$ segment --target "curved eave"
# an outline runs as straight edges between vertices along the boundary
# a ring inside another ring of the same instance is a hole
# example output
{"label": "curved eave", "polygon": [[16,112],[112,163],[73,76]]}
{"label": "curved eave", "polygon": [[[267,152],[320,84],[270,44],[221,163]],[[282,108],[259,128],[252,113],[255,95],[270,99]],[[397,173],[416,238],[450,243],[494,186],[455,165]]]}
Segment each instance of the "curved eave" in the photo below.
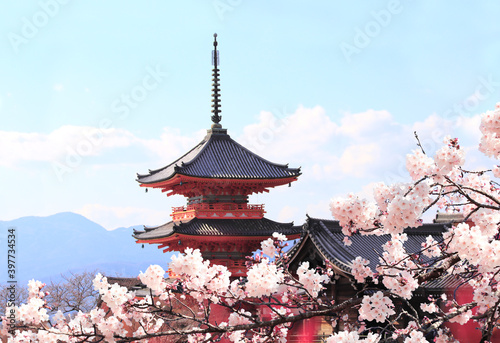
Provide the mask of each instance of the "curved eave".
{"label": "curved eave", "polygon": [[[171,163],[163,167],[156,169],[152,170],[148,170],[148,174],[141,174],[137,173],[137,177],[136,181],[141,182],[139,178],[144,178],[149,177],[166,169],[172,166],[175,168],[179,168],[177,164],[182,164],[189,163],[196,158],[199,154],[206,146],[209,140],[206,136],[203,140],[186,153]],[[200,150],[193,156],[189,156],[196,151],[194,150]],[[174,176],[175,172],[170,175],[170,176]],[[164,179],[170,178],[169,176]]]}
{"label": "curved eave", "polygon": [[314,245],[317,251],[321,256],[322,259],[326,261],[327,259],[330,263],[329,266],[333,269],[335,273],[343,276],[348,278],[352,278],[351,267],[339,261],[333,257],[327,254],[327,252],[322,249],[307,231],[303,235],[300,241],[298,242],[296,247],[293,247],[289,253],[290,259],[288,263],[291,264],[295,262],[295,261],[299,262],[298,258],[302,250],[305,249],[308,239],[311,243],[310,244]]}
{"label": "curved eave", "polygon": [[[329,261],[333,269],[338,273],[348,277],[352,276],[352,266],[345,263],[341,261],[339,257],[330,255],[326,249],[322,245],[317,238],[318,237],[309,236],[311,240],[320,254],[321,254],[324,259]],[[343,251],[343,248],[339,246],[336,251],[339,252]]]}
{"label": "curved eave", "polygon": [[297,180],[301,173],[292,176],[277,178],[245,178],[223,177],[199,177],[187,175],[180,173],[175,173],[167,178],[158,181],[150,182],[143,182],[138,179],[135,180],[140,183],[140,187],[165,188],[169,188],[176,185],[180,182],[207,182],[213,183],[219,180],[226,183],[229,179],[235,183],[243,183],[241,184],[258,182],[261,184],[268,184],[271,186],[277,186],[286,184]]}
{"label": "curved eave", "polygon": [[[222,234],[218,235],[200,235],[184,233],[177,232],[173,232],[169,235],[165,235],[164,237],[159,237],[148,239],[142,239],[138,238],[134,235],[131,235],[136,239],[136,243],[141,244],[147,243],[150,244],[162,244],[179,239],[182,239],[182,237],[191,238],[189,239],[196,238],[200,240],[204,240],[208,239],[211,241],[246,240],[251,240],[255,241],[269,238],[272,235],[247,235],[243,236],[235,235],[226,235]],[[295,234],[289,234],[285,236],[290,240],[300,238],[302,233],[299,232]]]}
{"label": "curved eave", "polygon": [[244,239],[248,237],[254,237],[257,239],[264,239],[272,236],[275,231],[286,235],[294,239],[300,236],[302,230],[302,226],[294,226],[293,223],[281,223],[275,222],[266,218],[258,219],[247,219],[243,220],[235,219],[204,219],[194,218],[184,222],[181,221],[177,222],[172,221],[154,228],[145,228],[140,231],[134,231],[133,237],[142,243],[147,242],[158,242],[178,235],[182,235],[186,237],[196,237],[202,239],[208,238],[223,237],[225,240],[237,237]]}
{"label": "curved eave", "polygon": [[304,247],[308,238],[309,238],[309,234],[307,231],[303,232],[302,232],[300,241],[287,252],[287,254],[289,257],[289,263],[292,264],[298,256],[300,252]]}

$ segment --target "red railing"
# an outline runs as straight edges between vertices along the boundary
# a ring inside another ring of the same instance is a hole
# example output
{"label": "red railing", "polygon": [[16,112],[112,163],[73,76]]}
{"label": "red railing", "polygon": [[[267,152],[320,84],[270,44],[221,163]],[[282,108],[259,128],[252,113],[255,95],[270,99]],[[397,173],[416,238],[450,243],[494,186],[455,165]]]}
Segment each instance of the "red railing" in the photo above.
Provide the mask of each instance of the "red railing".
{"label": "red railing", "polygon": [[254,218],[262,218],[265,212],[264,209],[264,205],[228,203],[201,203],[199,204],[194,204],[186,206],[174,207],[171,209],[173,210],[172,217],[174,221],[187,219],[195,217],[204,218],[220,218],[225,219],[240,218],[244,219],[245,218],[249,219]]}
{"label": "red railing", "polygon": [[201,203],[199,204],[195,204],[184,206],[176,207],[172,207],[173,212],[187,211],[196,210],[221,210],[225,211],[238,210],[264,210],[264,204],[255,205],[257,204],[247,204],[225,203]]}

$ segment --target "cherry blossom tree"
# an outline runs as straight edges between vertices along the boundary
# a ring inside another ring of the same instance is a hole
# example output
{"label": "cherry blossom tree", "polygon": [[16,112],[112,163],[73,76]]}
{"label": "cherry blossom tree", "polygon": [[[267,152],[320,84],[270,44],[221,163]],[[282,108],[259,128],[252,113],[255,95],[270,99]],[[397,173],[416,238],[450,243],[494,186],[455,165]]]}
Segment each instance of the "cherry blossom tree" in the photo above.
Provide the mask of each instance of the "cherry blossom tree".
{"label": "cherry blossom tree", "polygon": [[[49,314],[54,313],[60,310],[64,313],[75,313],[80,311],[87,312],[97,306],[98,298],[99,293],[93,288],[93,281],[98,271],[93,269],[93,271],[69,272],[60,275],[60,279],[56,280],[52,280],[44,287],[44,291],[50,293],[44,299],[49,310]],[[0,316],[5,316],[5,310],[9,302],[13,302],[17,304],[26,302],[28,298],[28,287],[25,285],[16,284],[15,287],[10,284],[0,285]]]}
{"label": "cherry blossom tree", "polygon": [[[442,148],[432,157],[427,155],[421,146],[407,156],[407,168],[413,181],[391,185],[379,184],[374,188],[374,202],[351,195],[331,200],[332,215],[341,222],[347,245],[351,235],[390,235],[391,239],[384,245],[376,270],[371,270],[366,259],[357,256],[352,262],[352,275],[360,291],[353,297],[341,303],[331,302],[322,292],[334,275],[327,262],[324,268],[310,269],[308,262],[303,262],[296,271],[289,271],[287,254],[283,252],[286,238],[278,233],[262,243],[262,253],[248,259],[247,278],[233,279],[225,267],[204,261],[199,251],[188,249],[172,259],[169,269],[177,278],[165,280],[165,270],[156,264],[138,276],[150,291],[149,296],[139,297],[116,284],[109,284],[106,277],[99,275],[94,279],[94,287],[99,292],[103,305],[88,312],[81,312],[70,318],[59,312],[52,317],[48,316],[42,282],[30,281],[28,302],[16,309],[17,321],[11,342],[86,342],[90,341],[123,342],[169,339],[173,341],[208,342],[223,340],[237,342],[285,342],[294,324],[315,317],[327,316],[332,323],[344,321],[344,330],[330,335],[328,342],[454,342],[453,332],[446,327],[447,323],[463,324],[473,321],[477,326],[481,342],[493,341],[499,325],[500,242],[499,238],[500,206],[499,184],[495,181],[500,175],[500,169],[497,165],[487,170],[472,171],[465,169],[465,154],[457,139],[446,137]],[[462,214],[463,220],[450,228],[439,242],[429,236],[419,252],[406,252],[404,243],[407,239],[404,228],[421,226],[421,216],[434,207]],[[472,290],[470,300],[463,302],[452,296],[431,297],[415,309],[409,302],[418,286],[443,277],[455,277]],[[483,114],[480,127],[482,134],[479,151],[495,159],[500,159],[500,103],[496,108]],[[348,322],[347,311],[354,307],[359,314],[356,322]],[[395,303],[405,304],[404,310],[396,311]],[[404,316],[409,323],[406,327],[399,326]],[[4,325],[4,335],[9,328]]]}

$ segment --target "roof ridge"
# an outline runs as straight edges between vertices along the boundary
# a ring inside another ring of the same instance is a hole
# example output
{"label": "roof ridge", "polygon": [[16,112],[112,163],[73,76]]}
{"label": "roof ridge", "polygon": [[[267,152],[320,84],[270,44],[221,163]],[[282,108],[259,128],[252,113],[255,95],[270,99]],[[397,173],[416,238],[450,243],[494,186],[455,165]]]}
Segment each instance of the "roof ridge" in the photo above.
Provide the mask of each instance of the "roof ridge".
{"label": "roof ridge", "polygon": [[289,169],[294,170],[294,169],[299,171],[299,175],[301,174],[300,171],[301,167],[297,168],[289,168],[288,165],[290,164],[281,164],[272,162],[258,155],[242,145],[235,140],[231,138],[232,141],[241,148],[256,157],[272,165]]}
{"label": "roof ridge", "polygon": [[[153,174],[151,173],[156,173],[166,169],[167,168],[173,165],[174,165],[201,145],[206,145],[209,140],[207,139],[208,133],[203,139],[202,141],[201,141],[191,149],[183,155],[174,161],[167,165],[163,167],[157,169],[151,170],[149,170],[149,174],[143,175],[145,176],[149,176]],[[188,162],[189,163],[195,158],[199,155],[198,153],[195,157]],[[184,161],[182,163],[186,164]],[[204,149],[205,147],[201,148]]]}
{"label": "roof ridge", "polygon": [[226,133],[215,133],[211,130],[208,130],[206,137],[205,135],[206,142],[204,145],[196,155],[189,161],[184,163],[183,166],[188,166],[190,165],[200,158],[200,157],[207,148],[209,144],[209,143],[212,139],[216,139],[213,137],[221,136],[219,137],[225,136],[229,137],[230,141],[231,140],[230,136]]}
{"label": "roof ridge", "polygon": [[[445,231],[445,229],[449,228],[447,225],[450,223],[435,223],[432,222],[428,223],[422,223],[422,225],[415,227],[408,227],[404,228],[404,233],[415,235],[419,235],[433,233],[441,233]],[[339,220],[333,219],[327,219],[311,217],[308,216],[306,221],[326,222],[333,223],[338,223],[339,229],[340,230],[342,229]],[[359,232],[354,234],[360,234]]]}
{"label": "roof ridge", "polygon": [[311,217],[307,215],[307,217],[306,221],[311,220],[316,221],[320,221],[335,222],[339,223],[339,225],[341,228],[339,220],[335,219],[327,219],[315,217]]}
{"label": "roof ridge", "polygon": [[334,244],[341,249],[337,249],[338,252],[343,252],[344,254],[342,255],[345,255],[351,258],[351,261],[355,259],[357,257],[351,253],[347,250],[346,245],[342,243],[342,244],[339,243],[336,238],[329,229],[330,228],[326,227],[323,223],[320,222],[320,226],[322,224],[322,226],[327,235],[329,236],[333,244]]}

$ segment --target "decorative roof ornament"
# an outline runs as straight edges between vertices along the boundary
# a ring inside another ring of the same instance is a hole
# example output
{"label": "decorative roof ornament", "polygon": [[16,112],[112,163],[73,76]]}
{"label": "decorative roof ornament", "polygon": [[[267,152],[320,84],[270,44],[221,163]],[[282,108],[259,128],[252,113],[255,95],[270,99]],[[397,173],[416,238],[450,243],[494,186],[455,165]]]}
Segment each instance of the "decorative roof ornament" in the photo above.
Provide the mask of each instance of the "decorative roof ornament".
{"label": "decorative roof ornament", "polygon": [[213,115],[211,117],[213,123],[211,128],[222,128],[222,124],[219,124],[222,118],[219,114],[221,111],[219,88],[220,84],[219,83],[219,71],[218,67],[219,63],[219,52],[217,49],[218,44],[216,39],[218,34],[214,33],[214,44],[213,42],[214,49],[212,52],[212,57],[213,71],[212,75],[213,77],[212,82],[213,80],[212,97],[213,97],[212,102],[212,111]]}

